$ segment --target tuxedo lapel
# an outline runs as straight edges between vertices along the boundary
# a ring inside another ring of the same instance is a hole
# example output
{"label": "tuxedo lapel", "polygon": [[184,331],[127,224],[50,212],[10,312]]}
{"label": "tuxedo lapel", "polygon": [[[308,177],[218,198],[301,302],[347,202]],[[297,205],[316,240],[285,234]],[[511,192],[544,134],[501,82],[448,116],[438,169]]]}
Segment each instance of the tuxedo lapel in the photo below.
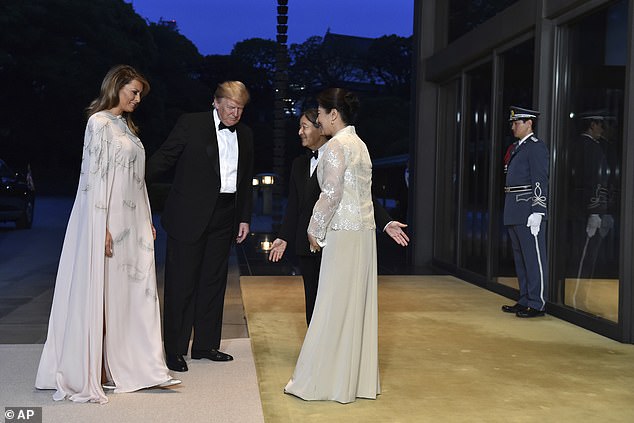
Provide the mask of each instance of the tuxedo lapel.
{"label": "tuxedo lapel", "polygon": [[206,150],[208,157],[211,163],[212,167],[218,176],[220,176],[219,151],[216,131],[215,129],[213,115],[205,115],[206,118],[201,127],[202,131],[203,137],[208,140]]}
{"label": "tuxedo lapel", "polygon": [[311,159],[307,160],[307,164],[305,176],[305,190],[304,199],[307,206],[312,210],[313,207],[318,198],[321,191],[319,185],[317,175],[317,168],[310,176],[310,160]]}
{"label": "tuxedo lapel", "polygon": [[309,176],[306,186],[308,191],[311,192],[315,190],[319,190],[319,185],[316,173],[316,171],[314,171],[312,176]]}
{"label": "tuxedo lapel", "polygon": [[247,155],[243,154],[246,148],[245,144],[246,142],[246,138],[242,133],[240,123],[236,128],[236,133],[238,144],[238,158],[237,181],[237,186],[239,186],[242,179],[244,175],[244,160],[246,160],[246,156]]}

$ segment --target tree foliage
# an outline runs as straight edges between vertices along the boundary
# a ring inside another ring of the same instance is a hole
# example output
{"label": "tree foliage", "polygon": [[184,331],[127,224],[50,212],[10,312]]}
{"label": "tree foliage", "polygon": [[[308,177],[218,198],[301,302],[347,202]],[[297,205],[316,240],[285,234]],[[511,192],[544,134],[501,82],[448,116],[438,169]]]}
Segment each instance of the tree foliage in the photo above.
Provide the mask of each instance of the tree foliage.
{"label": "tree foliage", "polygon": [[276,67],[276,59],[277,43],[273,40],[258,38],[252,38],[237,42],[231,52],[231,56],[256,69],[265,71],[270,78],[275,71]]}
{"label": "tree foliage", "polygon": [[[98,95],[101,80],[109,68],[118,63],[130,64],[146,75],[152,89],[135,115],[148,156],[163,142],[179,116],[186,112],[209,110],[217,84],[226,80],[242,80],[251,91],[251,101],[242,119],[254,129],[257,156],[255,172],[270,171],[272,167],[274,98],[276,61],[279,47],[275,41],[258,38],[247,39],[236,44],[230,55],[203,57],[190,40],[179,33],[175,25],[148,22],[135,13],[131,5],[121,0],[1,0],[0,5],[0,87],[3,103],[0,125],[0,156],[19,170],[30,163],[40,190],[74,192],[81,157],[86,105]],[[401,153],[406,144],[408,126],[403,117],[408,117],[411,40],[395,36],[386,36],[373,41],[368,49],[361,51],[343,43],[324,43],[324,38],[315,36],[289,48],[289,96],[304,102],[326,86],[343,86],[361,92],[364,102],[359,128],[374,155]],[[287,128],[288,154],[294,156],[300,148],[296,133],[296,122],[289,118]],[[387,131],[380,125],[384,122],[397,122],[401,127]]]}
{"label": "tree foliage", "polygon": [[409,92],[413,66],[412,59],[412,37],[405,38],[394,35],[389,35],[375,39],[370,46],[365,64],[365,69],[369,77],[378,83],[384,84],[388,91],[408,96]]}
{"label": "tree foliage", "polygon": [[55,190],[66,184],[62,190],[70,190],[77,177],[86,118],[84,109],[98,94],[101,81],[108,69],[119,63],[130,64],[146,75],[153,87],[136,114],[141,128],[141,137],[146,145],[159,145],[180,113],[210,104],[209,89],[195,79],[194,70],[198,68],[202,58],[192,43],[177,32],[148,23],[134,12],[131,5],[121,0],[29,0],[5,0],[0,5],[0,88],[3,93],[3,118],[0,122],[0,154],[21,168],[31,163],[40,188]]}
{"label": "tree foliage", "polygon": [[361,111],[357,124],[357,130],[368,146],[374,158],[406,153],[409,146],[409,115],[412,66],[412,37],[402,37],[395,35],[384,36],[373,40],[335,35],[334,41],[325,42],[323,37],[314,36],[307,39],[304,43],[291,45],[290,50],[291,67],[290,76],[292,95],[300,105],[315,106],[314,97],[322,89],[333,86],[347,88],[357,93],[361,98]]}
{"label": "tree foliage", "polygon": [[0,88],[3,93],[4,110],[0,133],[2,154],[7,154],[24,166],[25,161],[32,162],[35,175],[45,168],[68,177],[67,167],[72,167],[76,179],[85,122],[84,109],[98,93],[101,78],[114,63],[128,63],[145,72],[156,59],[156,48],[144,21],[132,11],[131,6],[122,1],[96,0],[87,3],[80,0],[34,0],[30,1],[10,0],[1,3],[0,44]]}

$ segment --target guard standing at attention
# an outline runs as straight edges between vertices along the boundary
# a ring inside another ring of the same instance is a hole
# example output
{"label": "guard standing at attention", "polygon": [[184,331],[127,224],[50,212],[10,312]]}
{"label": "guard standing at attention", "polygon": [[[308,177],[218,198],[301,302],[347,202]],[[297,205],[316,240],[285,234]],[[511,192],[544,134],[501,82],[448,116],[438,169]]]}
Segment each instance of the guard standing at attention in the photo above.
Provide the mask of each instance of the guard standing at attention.
{"label": "guard standing at attention", "polygon": [[547,285],[548,269],[546,249],[546,230],[549,166],[549,153],[546,144],[534,135],[534,130],[540,112],[511,105],[509,118],[514,137],[518,139],[511,148],[506,169],[504,224],[507,228],[511,240],[516,271],[519,283],[519,298],[516,304],[511,306],[507,305],[501,306],[504,312],[515,313],[517,317],[530,318],[544,315],[547,296]]}

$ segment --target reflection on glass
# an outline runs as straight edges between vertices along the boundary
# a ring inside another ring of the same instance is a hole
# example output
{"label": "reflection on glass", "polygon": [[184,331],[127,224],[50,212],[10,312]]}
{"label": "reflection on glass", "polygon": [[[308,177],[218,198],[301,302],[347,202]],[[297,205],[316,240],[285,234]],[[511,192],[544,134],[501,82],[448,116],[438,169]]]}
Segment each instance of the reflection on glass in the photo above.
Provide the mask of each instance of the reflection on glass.
{"label": "reflection on glass", "polygon": [[457,79],[442,86],[440,90],[439,99],[439,138],[446,141],[438,145],[438,162],[436,178],[436,216],[434,220],[436,224],[434,239],[434,257],[443,262],[453,265],[457,265],[457,253],[456,249],[457,239],[458,192],[459,170],[460,132],[461,82]]}
{"label": "reflection on glass", "polygon": [[557,237],[559,260],[566,264],[559,269],[566,274],[558,277],[561,303],[574,309],[613,321],[618,321],[620,195],[623,101],[624,103],[627,3],[623,0],[586,17],[570,27],[568,43],[570,84],[565,97],[569,99],[562,113],[567,138],[563,144],[565,165],[563,194],[559,202],[565,224],[558,228]]}
{"label": "reflection on glass", "polygon": [[489,194],[489,162],[491,154],[491,130],[490,123],[481,116],[490,115],[492,99],[492,63],[487,63],[468,73],[468,92],[466,101],[464,163],[462,177],[463,189],[461,219],[461,263],[463,267],[484,276],[487,272],[488,252],[488,236],[489,214],[488,206]]}

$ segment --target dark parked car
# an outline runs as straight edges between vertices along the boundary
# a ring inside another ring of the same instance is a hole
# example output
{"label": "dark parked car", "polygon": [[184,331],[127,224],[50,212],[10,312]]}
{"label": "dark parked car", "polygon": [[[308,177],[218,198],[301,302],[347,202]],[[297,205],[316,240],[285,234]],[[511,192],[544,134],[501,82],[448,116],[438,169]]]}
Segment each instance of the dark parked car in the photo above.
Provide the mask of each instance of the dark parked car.
{"label": "dark parked car", "polygon": [[29,167],[24,174],[15,172],[7,166],[5,162],[0,159],[0,221],[15,221],[17,228],[24,229],[31,228],[33,220],[35,196],[35,191],[30,169]]}

